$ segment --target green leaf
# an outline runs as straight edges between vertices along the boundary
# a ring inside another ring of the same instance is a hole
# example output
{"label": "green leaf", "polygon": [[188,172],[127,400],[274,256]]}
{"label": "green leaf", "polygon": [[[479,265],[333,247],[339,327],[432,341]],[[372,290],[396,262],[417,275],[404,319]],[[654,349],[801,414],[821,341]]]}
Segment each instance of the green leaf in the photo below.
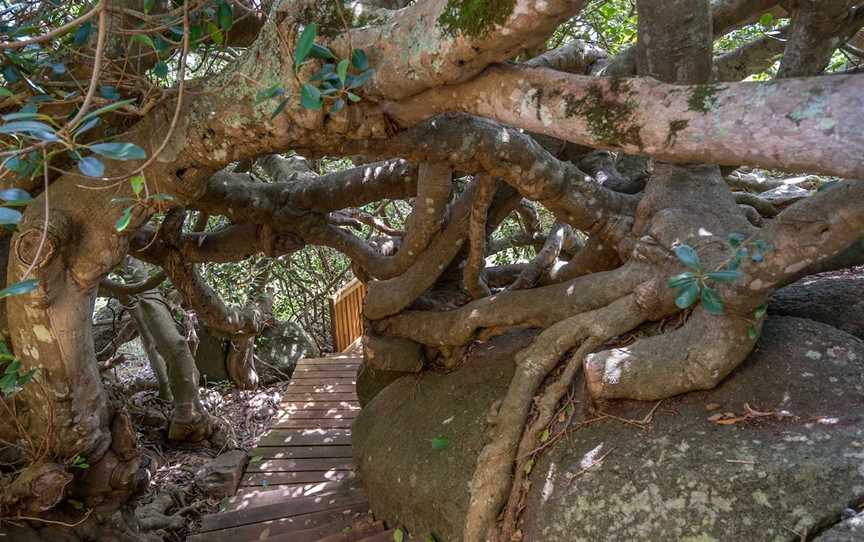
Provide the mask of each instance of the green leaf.
{"label": "green leaf", "polygon": [[763,305],[755,310],[754,313],[754,317],[758,320],[764,318],[767,312],[767,306]]}
{"label": "green leaf", "polygon": [[0,225],[16,225],[20,222],[23,217],[22,213],[16,210],[10,208],[4,207],[0,207]]}
{"label": "green leaf", "polygon": [[133,206],[128,206],[130,207],[125,208],[120,217],[115,223],[115,227],[116,231],[121,232],[125,230],[129,225],[131,221]]}
{"label": "green leaf", "polygon": [[334,104],[331,107],[329,113],[333,114],[337,113],[343,109],[345,105],[345,101],[343,99],[339,98],[339,99],[335,100]]}
{"label": "green leaf", "polygon": [[449,446],[449,440],[446,436],[440,435],[431,440],[431,446],[433,450],[439,451],[447,449]]}
{"label": "green leaf", "polygon": [[25,294],[30,292],[36,289],[38,285],[38,281],[35,279],[29,279],[11,285],[1,290],[0,291],[0,299],[7,297]]}
{"label": "green leaf", "polygon": [[754,340],[757,338],[758,334],[757,329],[753,326],[749,326],[747,330],[747,334],[749,339]]}
{"label": "green leaf", "polygon": [[155,44],[150,36],[143,34],[136,34],[132,36],[130,42],[137,42],[141,44],[150,48],[155,51],[156,49]]}
{"label": "green leaf", "polygon": [[316,58],[324,60],[328,60],[335,59],[335,56],[330,49],[325,46],[313,43],[312,47],[309,54],[310,57]]}
{"label": "green leaf", "polygon": [[73,46],[78,47],[84,45],[87,41],[92,30],[92,25],[91,21],[87,21],[81,25],[76,31],[73,38]]}
{"label": "green leaf", "polygon": [[347,96],[350,101],[355,102],[359,102],[361,99],[361,97],[353,93],[349,92],[347,92]]}
{"label": "green leaf", "polygon": [[751,254],[751,260],[754,262],[759,263],[763,261],[764,257],[762,253],[758,249],[754,249]]}
{"label": "green leaf", "polygon": [[18,381],[18,385],[22,387],[29,383],[35,375],[39,369],[34,368],[27,371],[23,374],[19,376]]}
{"label": "green leaf", "polygon": [[355,69],[362,71],[368,69],[369,65],[368,62],[368,58],[365,52],[361,49],[354,49],[351,56],[351,63]]}
{"label": "green leaf", "polygon": [[189,32],[189,40],[190,44],[195,44],[200,41],[203,36],[203,30],[200,25],[195,25],[190,27]]}
{"label": "green leaf", "polygon": [[24,190],[17,188],[11,188],[9,189],[0,190],[0,199],[5,200],[6,201],[5,205],[25,205],[32,201],[30,194]]}
{"label": "green leaf", "polygon": [[152,9],[155,5],[155,0],[144,0],[143,7],[145,15],[146,14],[148,14]]}
{"label": "green leaf", "polygon": [[217,11],[217,19],[221,29],[226,32],[232,28],[233,24],[233,7],[226,2],[220,2]]}
{"label": "green leaf", "polygon": [[679,293],[675,300],[676,306],[682,309],[685,309],[691,306],[696,300],[700,291],[700,287],[696,281],[687,285],[679,291]]}
{"label": "green leaf", "polygon": [[526,475],[530,474],[532,469],[533,469],[534,463],[534,459],[532,458],[525,463],[524,467],[524,471]]}
{"label": "green leaf", "polygon": [[701,296],[702,304],[706,311],[714,315],[719,315],[723,313],[724,305],[717,291],[710,287],[706,286],[702,288]]}
{"label": "green leaf", "polygon": [[8,374],[17,373],[21,366],[20,360],[16,359],[9,363],[4,372],[4,374]]}
{"label": "green leaf", "polygon": [[17,386],[17,374],[8,374],[0,378],[0,390],[3,394],[8,395],[12,393]]}
{"label": "green leaf", "polygon": [[81,122],[83,123],[93,118],[105,113],[115,110],[132,103],[136,100],[132,99],[126,99],[128,100],[117,101],[97,109],[87,114],[83,117]]}
{"label": "green leaf", "polygon": [[308,83],[303,85],[301,92],[301,103],[304,108],[312,110],[320,110],[322,106],[321,93],[318,88]]}
{"label": "green leaf", "polygon": [[104,98],[110,100],[118,100],[121,98],[117,90],[114,86],[110,85],[100,85],[100,95]]}
{"label": "green leaf", "polygon": [[695,250],[687,244],[681,244],[674,248],[674,251],[678,259],[687,266],[694,269],[698,269],[701,267],[699,257]]}
{"label": "green leaf", "polygon": [[394,542],[403,542],[404,540],[404,532],[400,529],[396,529],[393,534],[393,538]]}
{"label": "green leaf", "polygon": [[145,178],[142,174],[131,177],[130,179],[130,183],[133,193],[137,195],[141,193],[146,183]]}
{"label": "green leaf", "polygon": [[742,278],[743,276],[741,272],[736,270],[724,270],[720,271],[710,272],[705,275],[711,279],[718,282],[734,282]]}
{"label": "green leaf", "polygon": [[740,233],[731,233],[728,237],[728,241],[729,245],[733,248],[737,248],[746,238],[746,236]]}
{"label": "green leaf", "polygon": [[347,59],[343,59],[338,63],[337,68],[337,74],[341,83],[344,85],[345,83],[349,66],[349,62]]}
{"label": "green leaf", "polygon": [[13,96],[13,94],[11,91],[4,87],[0,87],[0,98],[4,98]]}
{"label": "green leaf", "polygon": [[48,141],[56,141],[59,139],[54,132],[54,127],[42,122],[29,120],[8,122],[0,126],[0,133],[13,134],[24,134]]}
{"label": "green leaf", "polygon": [[78,163],[78,168],[84,175],[92,177],[102,177],[104,174],[104,165],[100,160],[93,156],[88,156],[81,159]]}
{"label": "green leaf", "polygon": [[763,27],[771,27],[774,21],[774,17],[772,13],[765,13],[760,17],[759,22]]}
{"label": "green leaf", "polygon": [[686,272],[675,275],[668,280],[667,285],[670,288],[680,288],[685,286],[696,281],[696,276],[691,272]]}
{"label": "green leaf", "polygon": [[261,462],[263,460],[263,456],[254,456],[250,459],[249,463],[252,464]]}
{"label": "green leaf", "polygon": [[546,428],[541,435],[540,440],[541,444],[549,440],[550,436],[550,432],[548,428]]}
{"label": "green leaf", "polygon": [[278,83],[260,91],[256,95],[255,102],[256,104],[278,96],[282,96],[285,92],[285,91],[281,84]]}
{"label": "green leaf", "polygon": [[146,152],[140,147],[131,143],[122,143],[112,142],[110,143],[104,143],[94,144],[89,146],[90,150],[105,157],[116,160],[141,160],[146,158]]}
{"label": "green leaf", "polygon": [[220,45],[224,44],[224,36],[219,26],[211,21],[207,21],[206,25],[208,33],[211,39],[215,44]]}
{"label": "green leaf", "polygon": [[157,78],[163,79],[167,78],[168,72],[168,64],[164,61],[160,60],[155,63],[152,70],[154,74]]}
{"label": "green leaf", "polygon": [[285,98],[287,99],[283,99],[271,115],[271,120],[273,119],[281,113],[285,108],[289,102],[289,98]]}
{"label": "green leaf", "polygon": [[158,193],[152,195],[148,198],[149,200],[172,201],[176,201],[175,197],[169,194]]}
{"label": "green leaf", "polygon": [[349,77],[346,87],[349,89],[358,88],[367,82],[373,76],[375,72],[372,68],[366,71],[355,77]]}
{"label": "green leaf", "polygon": [[43,117],[38,112],[34,111],[19,111],[19,112],[2,115],[2,120],[6,121],[21,120],[28,120]]}
{"label": "green leaf", "polygon": [[85,133],[91,129],[96,126],[101,122],[100,118],[96,117],[89,120],[83,123],[77,128],[73,132],[76,137],[80,136],[81,134]]}
{"label": "green leaf", "polygon": [[317,32],[317,24],[313,22],[304,28],[304,29],[298,41],[295,51],[295,69],[297,69],[306,59],[312,49]]}

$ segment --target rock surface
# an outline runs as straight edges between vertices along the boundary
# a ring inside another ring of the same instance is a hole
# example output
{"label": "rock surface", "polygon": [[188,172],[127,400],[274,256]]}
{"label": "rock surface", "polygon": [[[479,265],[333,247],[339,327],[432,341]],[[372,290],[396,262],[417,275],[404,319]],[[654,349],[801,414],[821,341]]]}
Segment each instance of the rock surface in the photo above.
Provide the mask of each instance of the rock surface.
{"label": "rock surface", "polygon": [[815,542],[859,542],[864,540],[864,511],[845,520],[826,531],[814,539]]}
{"label": "rock surface", "polygon": [[306,357],[320,357],[320,350],[314,341],[298,323],[291,321],[277,321],[274,325],[265,329],[257,339],[255,349],[256,357],[259,361],[256,365],[261,381],[267,383],[284,380],[293,373],[294,368],[299,360]]}
{"label": "rock surface", "polygon": [[[766,541],[797,539],[791,531],[817,533],[837,522],[841,512],[864,496],[864,341],[824,324],[799,318],[775,317],[768,320],[757,348],[744,364],[716,389],[663,401],[646,430],[610,418],[580,427],[549,449],[533,468],[523,531],[525,541],[564,542],[613,540]],[[354,426],[354,450],[360,474],[369,493],[372,509],[381,518],[417,532],[432,531],[441,542],[460,541],[474,463],[484,437],[486,415],[491,404],[503,393],[512,373],[512,355],[520,348],[519,339],[504,336],[478,347],[461,369],[446,375],[427,374],[398,380],[380,393],[361,414]],[[621,418],[641,419],[655,405],[629,401],[601,405],[603,411]],[[429,441],[440,434],[450,439],[446,450],[434,450]],[[742,417],[752,408],[749,416],[724,425],[714,415]],[[581,401],[581,385],[576,388],[576,401]]]}
{"label": "rock surface", "polygon": [[210,497],[218,499],[234,495],[236,491],[248,460],[247,454],[241,450],[234,450],[223,453],[201,467],[195,474],[195,483],[204,493]]}
{"label": "rock surface", "polygon": [[[528,342],[530,335],[522,334],[498,338],[479,347],[463,367],[447,374],[426,373],[401,378],[379,393],[357,418],[352,428],[354,457],[372,508],[391,525],[404,525],[414,532],[433,532],[439,542],[456,541],[468,504],[468,484],[473,474],[474,460],[479,452],[486,426],[486,413],[508,384],[513,372],[512,355]],[[445,437],[447,445],[445,449],[434,449],[432,443],[438,437]]]}
{"label": "rock surface", "polygon": [[777,291],[770,299],[768,309],[770,314],[799,317],[813,320],[831,325],[864,340],[864,273],[855,274],[848,272],[836,272],[810,276]]}

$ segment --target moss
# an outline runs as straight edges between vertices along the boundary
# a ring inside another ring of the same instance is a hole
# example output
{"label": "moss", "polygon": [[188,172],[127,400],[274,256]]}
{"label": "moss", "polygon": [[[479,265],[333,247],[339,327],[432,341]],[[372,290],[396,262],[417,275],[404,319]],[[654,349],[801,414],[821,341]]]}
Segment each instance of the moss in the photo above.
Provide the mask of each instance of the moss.
{"label": "moss", "polygon": [[438,20],[438,25],[446,36],[453,37],[460,35],[476,38],[483,37],[493,28],[506,22],[515,7],[515,0],[449,0]]}
{"label": "moss", "polygon": [[666,143],[667,147],[672,145],[676,142],[678,132],[687,128],[689,124],[689,121],[685,119],[680,119],[678,120],[674,120],[669,123],[669,132],[667,136]]}
{"label": "moss", "polygon": [[719,101],[715,95],[727,87],[715,84],[707,84],[705,85],[698,85],[694,87],[688,99],[688,106],[691,111],[696,111],[706,113],[715,109],[719,106]]}
{"label": "moss", "polygon": [[622,147],[628,145],[632,145],[643,148],[640,132],[642,126],[635,123],[634,118],[637,107],[637,103],[632,99],[629,84],[620,81],[609,86],[618,99],[610,99],[599,84],[593,84],[589,85],[583,98],[577,99],[572,95],[565,96],[565,113],[567,117],[580,116],[585,119],[590,133],[598,142],[608,145]]}

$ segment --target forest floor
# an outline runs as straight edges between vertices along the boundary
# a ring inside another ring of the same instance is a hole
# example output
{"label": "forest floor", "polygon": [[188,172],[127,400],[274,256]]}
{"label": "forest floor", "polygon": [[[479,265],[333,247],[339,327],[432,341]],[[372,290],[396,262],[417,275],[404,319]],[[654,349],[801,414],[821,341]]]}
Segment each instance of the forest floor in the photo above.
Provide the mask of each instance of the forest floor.
{"label": "forest floor", "polygon": [[154,512],[157,518],[152,532],[167,542],[184,541],[187,535],[196,531],[202,516],[216,511],[221,503],[218,499],[208,497],[195,482],[198,469],[218,455],[229,450],[251,450],[269,426],[272,419],[280,414],[280,398],[289,382],[285,381],[263,386],[253,391],[238,390],[229,384],[221,383],[201,388],[201,399],[207,409],[220,423],[223,431],[202,445],[169,442],[167,438],[168,421],[172,410],[171,403],[159,398],[156,381],[137,339],[121,348],[128,361],[103,373],[103,377],[112,399],[125,406],[132,418],[140,446],[152,462],[150,471],[154,473],[146,491],[130,504],[140,519],[142,510],[150,505],[147,514]]}

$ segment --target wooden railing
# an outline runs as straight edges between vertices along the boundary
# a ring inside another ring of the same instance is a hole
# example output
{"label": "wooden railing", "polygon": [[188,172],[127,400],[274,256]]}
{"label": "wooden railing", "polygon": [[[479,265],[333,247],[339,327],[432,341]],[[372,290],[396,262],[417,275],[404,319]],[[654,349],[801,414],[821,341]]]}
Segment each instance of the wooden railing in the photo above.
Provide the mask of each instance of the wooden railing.
{"label": "wooden railing", "polygon": [[341,352],[348,348],[363,333],[362,312],[363,303],[366,293],[366,288],[364,284],[355,278],[334,294],[330,299],[331,324],[334,348],[334,352]]}

